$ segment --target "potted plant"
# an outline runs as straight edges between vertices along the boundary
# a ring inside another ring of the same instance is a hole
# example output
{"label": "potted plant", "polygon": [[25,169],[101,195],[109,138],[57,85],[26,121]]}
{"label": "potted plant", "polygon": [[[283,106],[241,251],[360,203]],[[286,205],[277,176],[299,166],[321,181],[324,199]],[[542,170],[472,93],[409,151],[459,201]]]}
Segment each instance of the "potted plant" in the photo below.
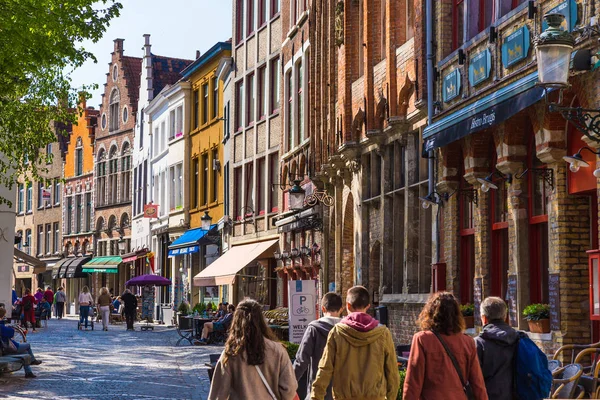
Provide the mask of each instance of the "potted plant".
{"label": "potted plant", "polygon": [[474,328],[474,306],[471,302],[460,306],[461,310],[461,312],[465,321],[466,326],[467,330],[469,328]]}
{"label": "potted plant", "polygon": [[189,305],[186,301],[182,301],[178,307],[178,322],[180,329],[187,329],[188,323],[191,327],[191,324],[187,318],[183,318],[181,317],[186,317],[189,313],[190,312]]}
{"label": "potted plant", "polygon": [[550,312],[550,308],[548,304],[532,304],[523,309],[523,315],[528,322],[530,332],[535,333],[550,333],[550,322],[549,318]]}
{"label": "potted plant", "polygon": [[282,343],[286,349],[290,358],[292,362],[295,360],[297,351],[298,351],[300,345],[286,341],[283,341]]}

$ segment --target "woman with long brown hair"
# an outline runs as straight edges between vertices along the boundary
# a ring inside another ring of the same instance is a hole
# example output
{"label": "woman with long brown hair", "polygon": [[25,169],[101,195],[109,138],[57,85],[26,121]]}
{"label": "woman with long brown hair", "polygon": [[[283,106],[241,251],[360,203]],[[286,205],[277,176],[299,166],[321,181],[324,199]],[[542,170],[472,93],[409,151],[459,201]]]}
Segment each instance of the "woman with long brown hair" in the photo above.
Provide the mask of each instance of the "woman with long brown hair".
{"label": "woman with long brown hair", "polygon": [[216,366],[208,399],[213,400],[259,399],[270,400],[293,400],[296,394],[297,384],[290,359],[283,345],[279,343],[268,327],[262,312],[262,306],[254,300],[245,300],[240,302],[235,311],[224,350]]}
{"label": "woman with long brown hair", "polygon": [[488,398],[473,338],[464,334],[465,324],[459,304],[453,295],[448,292],[440,292],[432,295],[420,314],[418,321],[421,331],[413,336],[403,392],[403,399],[408,400],[468,399],[481,400],[487,400]]}

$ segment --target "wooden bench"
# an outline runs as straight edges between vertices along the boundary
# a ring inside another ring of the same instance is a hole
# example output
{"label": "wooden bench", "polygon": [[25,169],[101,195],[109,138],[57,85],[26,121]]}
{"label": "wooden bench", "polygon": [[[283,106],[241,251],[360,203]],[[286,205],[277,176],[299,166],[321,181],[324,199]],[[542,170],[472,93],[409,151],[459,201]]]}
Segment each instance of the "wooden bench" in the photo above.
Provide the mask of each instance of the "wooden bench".
{"label": "wooden bench", "polygon": [[29,365],[32,360],[29,354],[10,354],[12,355],[0,356],[0,374],[14,372],[19,370],[25,365]]}

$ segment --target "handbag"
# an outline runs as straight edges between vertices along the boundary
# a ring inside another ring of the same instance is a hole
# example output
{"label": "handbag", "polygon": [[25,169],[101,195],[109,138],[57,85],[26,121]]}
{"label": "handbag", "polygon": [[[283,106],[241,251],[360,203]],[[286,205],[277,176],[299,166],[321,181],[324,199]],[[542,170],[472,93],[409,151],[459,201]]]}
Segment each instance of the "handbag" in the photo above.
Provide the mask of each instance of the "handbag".
{"label": "handbag", "polygon": [[450,358],[457,373],[467,399],[470,400],[475,400],[472,388],[469,382],[464,380],[462,372],[459,365],[456,359],[453,354],[447,346],[445,342],[438,333],[432,330],[434,334],[438,339],[443,346],[446,352]]}
{"label": "handbag", "polygon": [[14,354],[18,353],[18,349],[15,344],[11,339],[3,340],[0,339],[1,344],[2,348],[2,354],[5,355],[10,354]]}
{"label": "handbag", "polygon": [[[258,365],[254,365],[263,383],[267,389],[272,399],[273,400],[278,400],[265,378],[263,374]],[[298,395],[296,394],[294,398],[294,400],[300,400]]]}

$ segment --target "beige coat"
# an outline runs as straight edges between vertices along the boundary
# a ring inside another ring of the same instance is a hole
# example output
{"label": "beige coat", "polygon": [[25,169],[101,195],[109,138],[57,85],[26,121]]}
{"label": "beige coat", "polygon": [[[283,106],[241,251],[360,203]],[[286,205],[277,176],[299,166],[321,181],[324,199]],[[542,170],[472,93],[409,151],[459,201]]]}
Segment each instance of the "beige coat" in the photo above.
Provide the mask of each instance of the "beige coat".
{"label": "beige coat", "polygon": [[[255,366],[248,365],[240,355],[229,359],[225,366],[220,359],[217,364],[214,373],[208,400],[238,400],[250,399],[271,400],[271,396],[263,383]],[[296,394],[297,383],[287,351],[280,343],[265,339],[265,363],[259,366],[268,383],[278,400],[292,400]]]}

